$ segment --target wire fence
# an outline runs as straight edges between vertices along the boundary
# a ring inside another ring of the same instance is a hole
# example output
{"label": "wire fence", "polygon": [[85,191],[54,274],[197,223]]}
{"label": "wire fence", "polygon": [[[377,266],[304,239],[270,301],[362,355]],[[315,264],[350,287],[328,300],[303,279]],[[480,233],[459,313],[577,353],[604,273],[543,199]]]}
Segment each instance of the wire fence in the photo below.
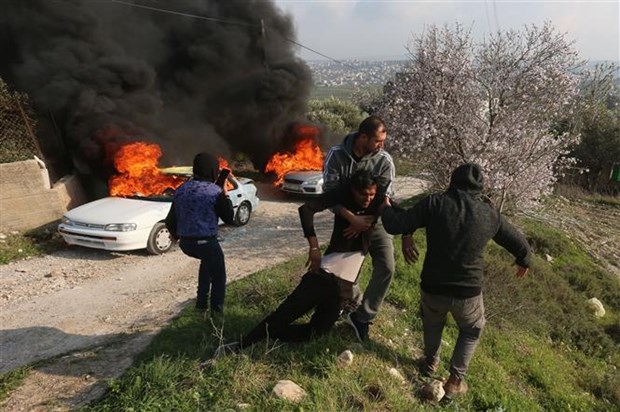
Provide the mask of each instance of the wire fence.
{"label": "wire fence", "polygon": [[0,163],[8,163],[32,158],[35,155],[41,157],[41,151],[33,131],[36,125],[35,121],[25,95],[15,92],[10,91],[4,82],[0,78]]}

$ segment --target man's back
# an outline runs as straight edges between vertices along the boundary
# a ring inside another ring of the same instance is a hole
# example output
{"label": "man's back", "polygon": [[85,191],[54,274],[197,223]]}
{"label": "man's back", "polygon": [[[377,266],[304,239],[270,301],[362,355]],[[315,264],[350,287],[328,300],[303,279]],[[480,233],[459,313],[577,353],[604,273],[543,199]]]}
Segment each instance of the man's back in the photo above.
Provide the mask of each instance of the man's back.
{"label": "man's back", "polygon": [[457,169],[456,180],[446,192],[426,197],[413,207],[402,213],[395,213],[389,208],[385,210],[382,216],[384,225],[389,232],[398,233],[400,227],[412,232],[425,226],[427,234],[427,251],[422,272],[422,289],[428,293],[459,297],[469,297],[479,295],[482,287],[483,265],[482,255],[489,240],[493,239],[517,258],[516,263],[527,268],[529,257],[529,247],[524,236],[505,219],[501,215],[492,205],[482,200],[480,193],[482,182],[476,181],[476,177],[471,175],[471,170],[463,170],[463,176],[458,174],[461,170]]}

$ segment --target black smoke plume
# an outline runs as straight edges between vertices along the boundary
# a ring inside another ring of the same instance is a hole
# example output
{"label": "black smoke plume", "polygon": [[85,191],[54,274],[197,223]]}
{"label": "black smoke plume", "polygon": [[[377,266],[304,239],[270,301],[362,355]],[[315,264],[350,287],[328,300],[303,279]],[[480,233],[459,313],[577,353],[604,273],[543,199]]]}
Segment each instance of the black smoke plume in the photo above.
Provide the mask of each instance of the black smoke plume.
{"label": "black smoke plume", "polygon": [[[311,75],[306,65],[294,55],[293,45],[287,40],[294,37],[293,22],[269,1],[261,0],[230,1],[220,0],[132,1],[140,8],[114,1],[44,0],[11,0],[2,2],[0,14],[0,75],[14,88],[27,92],[39,114],[52,114],[60,132],[67,140],[77,166],[92,172],[104,170],[115,145],[129,141],[148,141],[161,144],[166,164],[189,164],[195,153],[206,151],[229,157],[234,153],[245,153],[260,170],[272,154],[280,148],[280,139],[288,123],[302,117],[311,82]],[[146,8],[165,8],[179,14],[165,13]],[[186,14],[201,16],[206,19],[190,18]]]}

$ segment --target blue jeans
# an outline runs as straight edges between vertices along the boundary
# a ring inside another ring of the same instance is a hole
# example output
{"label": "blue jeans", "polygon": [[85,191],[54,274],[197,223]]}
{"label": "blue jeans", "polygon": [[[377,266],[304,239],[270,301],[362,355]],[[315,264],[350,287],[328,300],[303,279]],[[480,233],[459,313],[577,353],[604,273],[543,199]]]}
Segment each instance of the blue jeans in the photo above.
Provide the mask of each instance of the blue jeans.
{"label": "blue jeans", "polygon": [[226,279],[225,261],[223,252],[217,238],[207,240],[181,239],[179,244],[181,249],[186,255],[200,260],[197,294],[196,308],[201,309],[206,309],[209,292],[211,292],[210,299],[210,307],[212,311],[222,311],[225,297]]}

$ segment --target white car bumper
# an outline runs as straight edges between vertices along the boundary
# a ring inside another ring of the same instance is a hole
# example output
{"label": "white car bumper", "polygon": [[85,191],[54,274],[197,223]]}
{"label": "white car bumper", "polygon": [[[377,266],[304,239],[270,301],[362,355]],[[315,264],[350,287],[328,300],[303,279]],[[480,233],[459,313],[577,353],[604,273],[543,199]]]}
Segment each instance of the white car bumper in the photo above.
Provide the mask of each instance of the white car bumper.
{"label": "white car bumper", "polygon": [[141,249],[146,247],[151,228],[125,232],[106,231],[100,229],[84,228],[63,224],[58,225],[58,231],[69,245],[78,245],[86,247],[116,251],[121,251]]}

